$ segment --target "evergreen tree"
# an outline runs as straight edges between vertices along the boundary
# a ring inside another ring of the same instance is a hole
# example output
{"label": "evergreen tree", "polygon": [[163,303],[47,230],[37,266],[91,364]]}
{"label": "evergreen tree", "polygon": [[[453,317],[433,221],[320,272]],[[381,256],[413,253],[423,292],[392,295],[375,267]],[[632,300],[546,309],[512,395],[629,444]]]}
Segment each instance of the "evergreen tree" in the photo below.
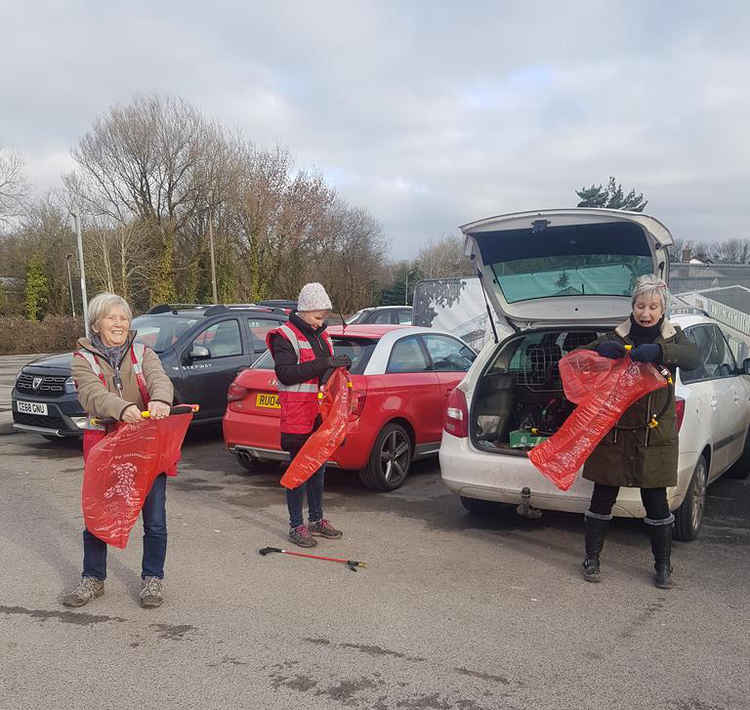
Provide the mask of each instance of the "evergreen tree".
{"label": "evergreen tree", "polygon": [[27,267],[26,275],[25,298],[25,307],[26,317],[30,320],[35,321],[39,320],[43,317],[48,300],[48,282],[42,262],[38,255],[34,255],[30,260]]}
{"label": "evergreen tree", "polygon": [[642,212],[648,203],[642,193],[637,194],[633,188],[625,196],[621,184],[617,183],[614,177],[610,177],[606,188],[602,185],[592,185],[588,187],[583,187],[575,191],[579,199],[577,207],[589,207],[618,209],[638,212]]}

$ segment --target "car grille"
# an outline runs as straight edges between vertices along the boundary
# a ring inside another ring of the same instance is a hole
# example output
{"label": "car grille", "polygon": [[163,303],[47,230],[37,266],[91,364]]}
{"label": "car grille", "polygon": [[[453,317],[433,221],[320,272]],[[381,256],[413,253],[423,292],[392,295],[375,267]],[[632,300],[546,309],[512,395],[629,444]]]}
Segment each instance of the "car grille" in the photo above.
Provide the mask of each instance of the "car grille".
{"label": "car grille", "polygon": [[13,418],[15,423],[20,424],[51,429],[67,429],[64,420],[59,416],[47,416],[27,414],[14,411]]}
{"label": "car grille", "polygon": [[[38,393],[45,393],[53,395],[59,395],[64,393],[64,384],[67,377],[63,376],[42,376],[23,373],[18,376],[15,386],[17,391],[21,392]],[[33,386],[33,380],[41,377],[41,381],[36,389]]]}

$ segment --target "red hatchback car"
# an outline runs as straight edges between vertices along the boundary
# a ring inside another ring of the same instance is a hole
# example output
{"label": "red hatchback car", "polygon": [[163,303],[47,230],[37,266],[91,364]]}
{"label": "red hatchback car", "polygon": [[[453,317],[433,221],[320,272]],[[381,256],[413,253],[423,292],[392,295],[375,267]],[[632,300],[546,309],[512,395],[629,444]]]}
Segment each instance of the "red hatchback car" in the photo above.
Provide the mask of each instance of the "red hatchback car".
{"label": "red hatchback car", "polygon": [[[351,372],[355,401],[355,410],[345,442],[335,453],[328,465],[358,471],[360,479],[367,487],[380,490],[393,490],[401,485],[408,474],[412,460],[437,453],[440,445],[444,409],[449,392],[461,381],[477,354],[460,339],[447,333],[429,328],[392,325],[347,325],[328,328],[336,354],[347,354],[352,360]],[[238,374],[228,391],[228,405],[223,421],[224,442],[247,470],[253,470],[261,461],[285,461],[289,457],[280,447],[278,391],[271,354],[267,351],[251,367]]]}

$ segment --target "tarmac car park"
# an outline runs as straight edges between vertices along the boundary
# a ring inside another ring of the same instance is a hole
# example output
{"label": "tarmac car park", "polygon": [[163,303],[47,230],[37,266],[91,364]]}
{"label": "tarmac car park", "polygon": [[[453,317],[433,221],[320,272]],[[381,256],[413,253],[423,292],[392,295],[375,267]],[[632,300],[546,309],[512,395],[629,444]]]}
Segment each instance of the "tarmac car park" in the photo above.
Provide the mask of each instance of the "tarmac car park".
{"label": "tarmac car park", "polygon": [[[523,436],[535,429],[555,432],[573,408],[564,398],[557,365],[560,358],[626,319],[631,311],[630,293],[636,277],[650,272],[668,278],[667,247],[673,243],[670,233],[659,221],[645,215],[614,210],[576,208],[504,215],[468,224],[462,228],[493,307],[513,330],[511,336],[486,343],[467,375],[449,398],[440,453],[441,475],[446,486],[458,494],[469,512],[486,512],[498,508],[497,503],[519,504],[523,489],[528,489],[533,507],[582,513],[588,505],[593,484],[579,477],[568,491],[560,491],[536,470],[525,455],[533,443],[524,443]],[[739,366],[719,325],[703,315],[678,315],[671,318],[697,344],[703,363],[694,371],[678,371],[675,387],[679,436],[678,484],[668,490],[669,503],[676,516],[675,532],[678,539],[694,539],[701,529],[707,485],[729,470],[744,477],[750,469],[750,359]],[[637,488],[622,488],[612,513],[625,517],[642,517],[644,513]]]}
{"label": "tarmac car park", "polygon": [[[201,406],[193,421],[206,423],[220,421],[226,407],[226,395],[229,385],[239,371],[248,366],[265,350],[265,333],[288,319],[284,310],[272,307],[215,305],[194,307],[173,306],[162,304],[133,319],[130,327],[138,333],[136,340],[152,348],[158,355],[175,388],[175,403],[195,403]],[[51,439],[81,436],[86,416],[78,401],[71,373],[72,352],[37,359],[24,366],[18,374],[11,394],[13,425],[16,429],[34,432]]]}

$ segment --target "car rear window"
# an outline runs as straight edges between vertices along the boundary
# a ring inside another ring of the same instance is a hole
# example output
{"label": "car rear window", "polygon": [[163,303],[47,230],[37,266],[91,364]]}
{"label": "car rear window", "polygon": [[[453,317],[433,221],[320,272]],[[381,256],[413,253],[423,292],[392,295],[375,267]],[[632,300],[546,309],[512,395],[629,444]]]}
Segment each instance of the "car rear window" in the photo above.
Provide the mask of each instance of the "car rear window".
{"label": "car rear window", "polygon": [[646,237],[637,225],[618,223],[564,226],[548,228],[536,236],[528,230],[512,230],[482,234],[477,236],[485,263],[489,265],[507,303],[559,296],[629,296],[637,278],[653,271],[652,255]]}
{"label": "car rear window", "polygon": [[137,331],[136,342],[142,343],[157,352],[162,352],[169,348],[183,333],[197,323],[199,319],[169,314],[145,315],[134,318],[131,324],[131,328]]}
{"label": "car rear window", "polygon": [[[377,343],[377,340],[370,338],[361,338],[338,336],[331,337],[335,355],[348,355],[352,361],[352,365],[350,369],[351,374],[362,374],[372,354]],[[266,350],[252,365],[253,368],[262,369],[274,369],[273,359],[269,350]]]}

